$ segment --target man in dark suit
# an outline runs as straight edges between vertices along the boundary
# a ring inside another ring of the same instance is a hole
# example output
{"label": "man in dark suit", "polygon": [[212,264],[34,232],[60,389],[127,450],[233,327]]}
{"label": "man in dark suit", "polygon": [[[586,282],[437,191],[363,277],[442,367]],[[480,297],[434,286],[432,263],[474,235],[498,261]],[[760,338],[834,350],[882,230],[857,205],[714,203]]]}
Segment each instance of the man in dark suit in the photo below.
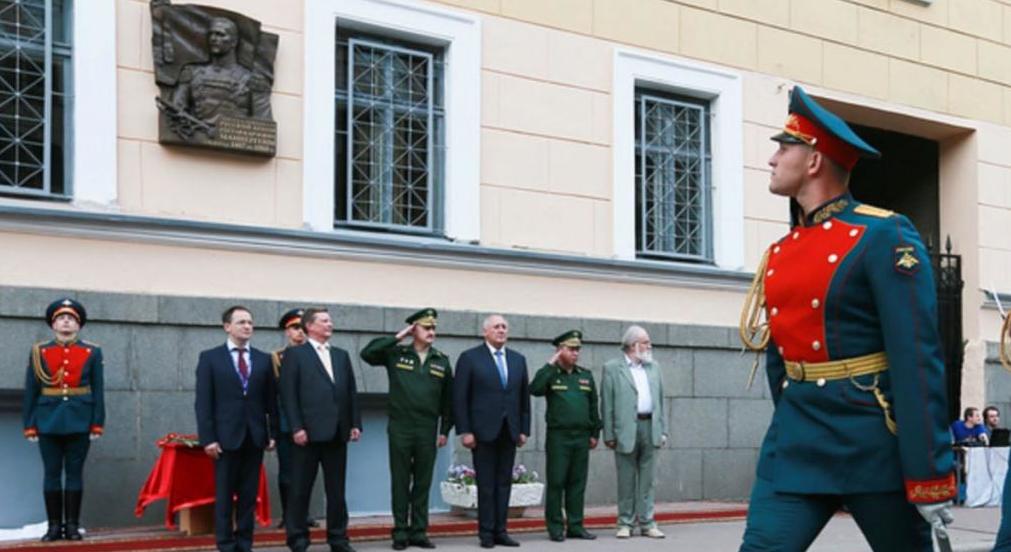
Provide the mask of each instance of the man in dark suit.
{"label": "man in dark suit", "polygon": [[520,545],[505,532],[516,448],[524,445],[530,432],[530,400],[525,356],[505,348],[508,332],[508,323],[501,315],[491,315],[483,321],[484,343],[461,354],[457,363],[453,394],[456,425],[463,446],[471,449],[477,479],[478,493],[479,538],[481,547],[492,548],[495,544],[513,547]]}
{"label": "man in dark suit", "polygon": [[291,429],[295,446],[292,452],[291,487],[286,520],[287,544],[292,551],[303,552],[308,549],[310,542],[306,518],[311,491],[319,465],[323,467],[327,509],[327,541],[332,552],[353,552],[347,537],[348,514],[345,498],[345,478],[348,440],[357,441],[362,433],[355,380],[349,355],[345,350],[331,346],[328,342],[333,332],[333,323],[329,313],[324,308],[309,308],[303,314],[303,324],[308,336],[308,342],[287,350],[282,361],[281,374],[282,406]]}
{"label": "man in dark suit", "polygon": [[[195,406],[200,443],[208,456],[215,460],[215,529],[218,551],[248,552],[252,550],[255,505],[264,448],[271,450],[275,443],[273,437],[278,432],[276,387],[272,371],[270,357],[265,353],[248,345],[254,329],[252,315],[244,306],[232,306],[222,314],[223,328],[228,336],[226,343],[200,353],[197,368],[196,397]],[[236,494],[235,525],[233,529],[233,498]]]}

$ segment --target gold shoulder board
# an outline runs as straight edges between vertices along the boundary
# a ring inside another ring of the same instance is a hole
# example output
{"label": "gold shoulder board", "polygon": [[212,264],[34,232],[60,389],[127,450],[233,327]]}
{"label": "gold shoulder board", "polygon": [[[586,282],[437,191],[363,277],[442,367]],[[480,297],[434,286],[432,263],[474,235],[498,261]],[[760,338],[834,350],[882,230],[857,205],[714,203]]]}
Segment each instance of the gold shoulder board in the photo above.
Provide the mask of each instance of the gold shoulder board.
{"label": "gold shoulder board", "polygon": [[886,218],[891,217],[894,213],[893,211],[881,208],[866,204],[862,204],[854,208],[854,213],[880,218]]}

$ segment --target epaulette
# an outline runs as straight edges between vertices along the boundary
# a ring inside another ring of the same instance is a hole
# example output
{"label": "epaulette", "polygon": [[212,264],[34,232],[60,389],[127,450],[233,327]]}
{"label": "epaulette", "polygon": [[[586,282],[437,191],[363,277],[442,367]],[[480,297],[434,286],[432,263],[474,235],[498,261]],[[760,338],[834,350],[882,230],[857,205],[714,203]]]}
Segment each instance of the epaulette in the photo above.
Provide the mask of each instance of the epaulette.
{"label": "epaulette", "polygon": [[853,213],[869,216],[880,218],[888,218],[895,214],[893,211],[877,207],[867,204],[862,204],[857,206],[853,209]]}
{"label": "epaulette", "polygon": [[82,340],[78,340],[78,343],[82,345],[83,346],[94,348],[100,348],[100,345],[94,342]]}

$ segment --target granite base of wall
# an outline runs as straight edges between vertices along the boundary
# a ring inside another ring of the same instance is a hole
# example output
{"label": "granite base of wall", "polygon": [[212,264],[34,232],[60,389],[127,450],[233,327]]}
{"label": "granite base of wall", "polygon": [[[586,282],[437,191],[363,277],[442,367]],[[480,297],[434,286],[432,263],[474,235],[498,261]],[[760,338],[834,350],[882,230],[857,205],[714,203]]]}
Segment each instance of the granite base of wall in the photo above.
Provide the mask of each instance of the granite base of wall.
{"label": "granite base of wall", "polygon": [[[51,335],[41,318],[46,304],[63,294],[77,298],[88,310],[89,320],[81,336],[102,346],[105,357],[107,420],[105,436],[93,445],[85,472],[84,522],[94,527],[161,523],[165,512],[162,504],[154,505],[140,520],[132,515],[136,498],[159,451],[154,443],[167,432],[196,433],[194,409],[195,364],[199,351],[221,344],[225,337],[219,323],[221,312],[231,304],[242,304],[251,309],[257,326],[252,345],[268,351],[283,345],[283,334],[274,327],[281,313],[295,305],[275,301],[85,292],[0,286],[0,347],[8,353],[0,357],[0,379],[8,390],[22,389],[30,345]],[[645,323],[655,346],[654,354],[663,372],[670,443],[658,456],[656,500],[746,499],[753,481],[757,452],[772,412],[772,405],[761,377],[750,390],[745,387],[753,356],[740,354],[736,328]],[[568,329],[582,329],[585,340],[580,364],[592,369],[599,382],[603,362],[621,354],[618,343],[629,321],[510,315],[510,346],[527,356],[531,375],[554,353],[549,340]],[[361,393],[387,393],[386,371],[358,361],[357,353],[371,338],[399,330],[412,309],[329,304],[337,329],[332,343],[351,351]],[[440,310],[438,347],[455,359],[463,350],[479,344],[479,325],[485,313]],[[587,501],[592,504],[614,503],[616,494],[613,453],[601,445],[591,455]],[[544,475],[544,400],[534,398],[534,425],[530,441],[516,459]],[[271,490],[275,491],[276,460],[268,454]],[[455,460],[470,463],[470,453],[457,446]],[[363,439],[386,439],[386,435],[364,435]],[[280,513],[275,492],[273,512]],[[435,482],[443,479],[445,474],[435,474]]]}

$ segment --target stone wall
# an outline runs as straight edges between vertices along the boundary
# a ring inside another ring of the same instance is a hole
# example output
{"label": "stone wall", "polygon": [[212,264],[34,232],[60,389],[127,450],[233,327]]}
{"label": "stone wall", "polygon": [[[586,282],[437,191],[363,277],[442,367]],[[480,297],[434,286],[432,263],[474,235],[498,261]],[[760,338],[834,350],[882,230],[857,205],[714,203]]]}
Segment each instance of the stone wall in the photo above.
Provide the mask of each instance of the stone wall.
{"label": "stone wall", "polygon": [[[31,342],[48,338],[48,329],[40,318],[46,304],[62,294],[74,296],[86,306],[90,318],[81,336],[100,345],[105,355],[107,419],[105,436],[94,444],[86,467],[85,522],[95,526],[161,523],[164,510],[160,504],[151,508],[140,521],[132,516],[136,496],[159,452],[154,442],[168,432],[196,432],[193,405],[197,352],[220,344],[225,339],[218,320],[225,307],[237,303],[249,306],[258,325],[252,345],[267,350],[282,346],[283,336],[274,327],[281,313],[292,306],[275,301],[103,293],[0,287],[0,346],[9,353],[0,358],[0,374],[7,390],[21,389]],[[752,482],[758,447],[773,409],[764,382],[760,377],[750,391],[744,388],[753,357],[740,355],[735,328],[644,323],[651,335],[664,380],[666,407],[671,438],[668,448],[659,452],[657,501],[746,498]],[[553,353],[549,340],[566,329],[580,328],[586,337],[580,364],[592,368],[598,380],[604,360],[620,354],[618,346],[626,322],[597,319],[576,319],[510,315],[510,345],[527,356],[531,376]],[[373,337],[398,331],[410,310],[357,305],[328,305],[338,327],[332,343],[351,351],[360,392],[384,395],[387,391],[386,372],[364,366],[355,354]],[[440,313],[438,347],[455,359],[460,352],[479,343],[478,329],[483,313],[458,311]],[[588,502],[595,505],[615,502],[614,456],[602,446],[592,453]],[[516,460],[544,474],[544,400],[533,398],[535,427],[530,442]],[[470,464],[470,455],[458,446],[455,459]],[[273,492],[276,461],[267,455]],[[385,434],[366,434],[362,439],[386,439]]]}

